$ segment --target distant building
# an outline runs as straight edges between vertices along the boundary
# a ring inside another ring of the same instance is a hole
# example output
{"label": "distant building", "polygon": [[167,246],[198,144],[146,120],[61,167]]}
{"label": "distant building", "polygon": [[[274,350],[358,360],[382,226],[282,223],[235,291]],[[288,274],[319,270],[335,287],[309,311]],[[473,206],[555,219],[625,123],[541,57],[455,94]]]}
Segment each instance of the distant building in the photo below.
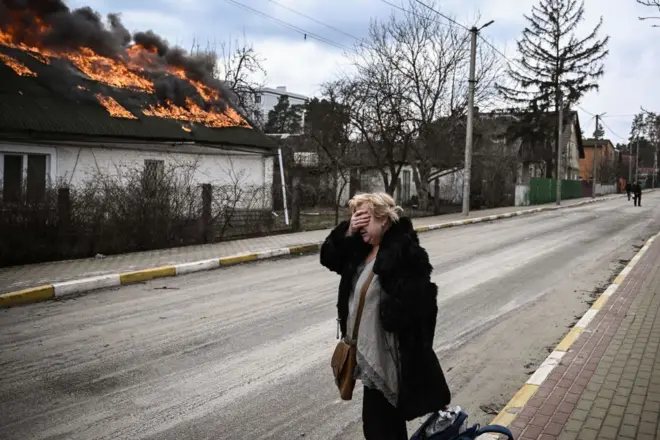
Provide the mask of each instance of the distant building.
{"label": "distant building", "polygon": [[[262,88],[256,96],[255,99],[258,115],[255,115],[255,119],[259,121],[261,124],[265,124],[268,119],[268,114],[277,104],[281,96],[287,96],[289,101],[290,105],[304,105],[309,98],[307,96],[287,91],[286,86],[279,86],[275,88]],[[304,112],[303,114],[303,126],[304,124]]]}
{"label": "distant building", "polygon": [[[593,169],[595,163],[596,165],[596,177],[598,181],[610,180],[614,179],[618,162],[617,150],[609,139],[584,139],[583,143],[585,154],[585,158],[580,160],[580,178],[584,181],[591,181],[593,178]],[[594,161],[594,154],[597,150],[596,161]]]}

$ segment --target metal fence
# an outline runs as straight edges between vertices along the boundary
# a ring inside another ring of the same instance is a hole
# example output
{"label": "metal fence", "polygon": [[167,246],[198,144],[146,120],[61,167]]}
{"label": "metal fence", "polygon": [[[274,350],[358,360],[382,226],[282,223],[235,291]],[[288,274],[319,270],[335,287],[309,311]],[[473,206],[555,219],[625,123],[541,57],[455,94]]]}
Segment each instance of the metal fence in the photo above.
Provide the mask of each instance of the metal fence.
{"label": "metal fence", "polygon": [[[556,201],[557,183],[557,179],[539,178],[532,178],[530,183],[529,200],[532,205],[552,203],[552,202]],[[583,186],[581,181],[573,180],[561,180],[561,199],[563,200],[579,198],[583,197]]]}

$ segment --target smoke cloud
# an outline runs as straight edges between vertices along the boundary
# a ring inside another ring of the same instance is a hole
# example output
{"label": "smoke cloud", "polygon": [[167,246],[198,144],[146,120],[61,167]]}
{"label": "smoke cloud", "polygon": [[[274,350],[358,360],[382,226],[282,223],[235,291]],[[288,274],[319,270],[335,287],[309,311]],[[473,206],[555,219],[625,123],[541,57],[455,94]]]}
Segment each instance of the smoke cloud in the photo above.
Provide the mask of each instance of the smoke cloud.
{"label": "smoke cloud", "polygon": [[169,48],[167,41],[163,40],[160,36],[156,35],[153,31],[150,30],[145,32],[137,32],[133,37],[135,43],[140,45],[148,50],[156,50],[159,56],[164,56],[168,52]]}
{"label": "smoke cloud", "polygon": [[[167,70],[162,67],[169,66],[176,67],[184,70],[189,78],[203,83],[222,92],[223,96],[230,96],[222,83],[213,77],[216,59],[212,54],[204,53],[193,55],[178,47],[170,47],[167,41],[150,30],[131,34],[123,24],[119,14],[107,14],[107,26],[100,14],[89,7],[84,7],[72,10],[61,0],[0,0],[0,28],[5,29],[12,24],[12,35],[16,42],[63,51],[74,51],[84,47],[90,48],[100,55],[117,59],[126,59],[129,46],[133,43],[137,44],[154,53],[153,59],[162,66],[160,70],[157,66],[144,66],[155,76],[161,75]],[[186,96],[194,96],[198,93],[193,86],[180,79],[169,77],[159,78],[154,82],[159,99],[165,97],[176,103],[184,101]]]}

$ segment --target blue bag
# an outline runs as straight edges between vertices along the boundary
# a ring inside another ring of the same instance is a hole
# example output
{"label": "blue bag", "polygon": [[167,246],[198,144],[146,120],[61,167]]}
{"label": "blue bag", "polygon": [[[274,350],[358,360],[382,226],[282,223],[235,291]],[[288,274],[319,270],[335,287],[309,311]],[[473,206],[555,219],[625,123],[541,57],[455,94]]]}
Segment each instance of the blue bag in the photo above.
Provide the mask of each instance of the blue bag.
{"label": "blue bag", "polygon": [[449,425],[436,432],[428,432],[438,420],[440,416],[439,412],[433,413],[413,435],[410,440],[472,440],[483,434],[490,433],[504,435],[510,440],[514,440],[513,436],[510,430],[500,425],[489,425],[481,428],[480,425],[476,424],[469,428],[465,428],[467,421],[468,415],[459,409],[455,414],[455,420]]}

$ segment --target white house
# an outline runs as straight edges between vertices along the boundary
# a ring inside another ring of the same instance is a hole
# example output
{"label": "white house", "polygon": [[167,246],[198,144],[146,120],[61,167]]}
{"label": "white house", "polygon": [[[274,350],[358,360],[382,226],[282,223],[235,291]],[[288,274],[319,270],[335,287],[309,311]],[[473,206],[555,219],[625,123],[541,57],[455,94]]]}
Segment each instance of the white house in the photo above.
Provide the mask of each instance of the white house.
{"label": "white house", "polygon": [[[199,185],[208,183],[214,186],[239,186],[244,189],[249,188],[256,190],[263,188],[264,199],[260,200],[259,209],[270,209],[271,204],[269,188],[272,184],[274,155],[258,151],[239,151],[226,146],[207,146],[203,145],[159,142],[145,143],[127,142],[122,140],[96,141],[67,141],[42,139],[24,140],[1,139],[0,144],[0,177],[4,201],[9,201],[21,190],[33,195],[43,194],[46,187],[53,185],[75,188],[100,175],[112,178],[142,167],[154,177],[168,169],[185,173],[189,171],[193,183]],[[253,205],[244,208],[257,208]]]}
{"label": "white house", "polygon": [[434,170],[429,177],[427,183],[429,186],[429,195],[431,198],[435,198],[436,186],[436,179],[437,181],[438,198],[443,203],[461,205],[463,198],[463,192],[464,170],[463,168],[454,167],[449,169],[441,170]]}
{"label": "white house", "polygon": [[[15,51],[11,53],[18,61],[29,64],[35,75],[22,76],[0,61],[0,183],[4,202],[20,197],[22,192],[37,197],[50,185],[75,187],[98,175],[119,176],[124,170],[140,168],[155,174],[175,166],[188,167],[194,184],[235,185],[243,187],[269,187],[272,183],[272,170],[276,152],[276,143],[256,129],[249,126],[235,110],[198,109],[202,116],[184,112],[180,115],[174,113],[158,114],[153,111],[155,96],[124,89],[111,88],[90,80],[58,65],[39,63],[26,54]],[[264,210],[271,204],[271,200],[264,200]]]}
{"label": "white house", "polygon": [[[363,168],[361,169],[356,169],[358,186],[357,191],[351,188],[350,184],[350,176],[347,175],[346,179],[349,183],[342,188],[338,188],[338,197],[341,190],[341,194],[339,200],[342,206],[346,205],[350,199],[350,194],[354,192],[385,192],[385,185],[381,171],[375,168]],[[401,205],[408,205],[412,200],[412,198],[417,196],[417,189],[413,175],[413,166],[404,163],[401,168],[398,179],[398,185],[393,196],[396,202]],[[389,180],[391,175],[388,169],[387,174]]]}

